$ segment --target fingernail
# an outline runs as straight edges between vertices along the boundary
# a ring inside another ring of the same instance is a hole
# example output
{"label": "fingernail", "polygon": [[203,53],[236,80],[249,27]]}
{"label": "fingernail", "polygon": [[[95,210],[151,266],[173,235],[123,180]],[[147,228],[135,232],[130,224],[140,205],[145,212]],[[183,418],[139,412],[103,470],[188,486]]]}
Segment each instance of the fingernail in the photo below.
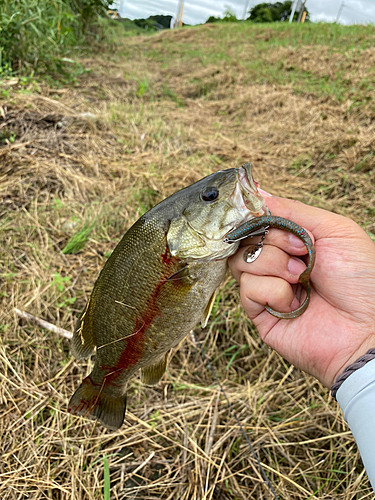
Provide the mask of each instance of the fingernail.
{"label": "fingernail", "polygon": [[296,248],[301,248],[305,246],[303,242],[303,241],[293,234],[289,234],[289,241],[292,246]]}
{"label": "fingernail", "polygon": [[305,267],[301,260],[293,258],[290,258],[288,264],[288,269],[291,274],[294,275],[298,276],[304,271]]}
{"label": "fingernail", "polygon": [[262,196],[271,197],[273,196],[269,193],[260,188],[258,188],[258,191]]}

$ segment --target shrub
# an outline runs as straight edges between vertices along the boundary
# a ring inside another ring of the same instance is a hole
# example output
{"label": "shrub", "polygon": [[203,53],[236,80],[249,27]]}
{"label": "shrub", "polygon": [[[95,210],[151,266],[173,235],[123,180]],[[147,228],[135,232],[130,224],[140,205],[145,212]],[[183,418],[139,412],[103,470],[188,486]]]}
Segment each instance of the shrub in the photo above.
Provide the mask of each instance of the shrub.
{"label": "shrub", "polygon": [[[284,21],[288,21],[292,11],[292,0],[287,0],[283,2],[269,3],[271,2],[260,3],[251,8],[249,12],[249,17],[246,19],[258,23],[271,22]],[[295,12],[293,19],[296,20],[299,13]],[[309,20],[309,14],[305,6],[307,13],[306,19]]]}
{"label": "shrub", "polygon": [[89,28],[94,26],[98,17],[104,14],[108,2],[104,0],[14,0],[10,1],[0,0],[0,72],[4,72],[5,68],[15,73],[20,73],[22,68],[26,68],[28,73],[35,71],[41,72],[60,71],[64,63],[62,58],[70,53],[76,47],[82,45],[86,37],[92,35]]}

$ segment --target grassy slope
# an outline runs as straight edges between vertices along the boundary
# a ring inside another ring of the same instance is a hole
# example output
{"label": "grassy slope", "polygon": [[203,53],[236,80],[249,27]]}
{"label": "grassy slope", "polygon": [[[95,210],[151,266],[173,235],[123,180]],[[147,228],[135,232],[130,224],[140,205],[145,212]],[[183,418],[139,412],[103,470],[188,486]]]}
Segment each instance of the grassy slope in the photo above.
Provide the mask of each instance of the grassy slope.
{"label": "grassy slope", "polygon": [[[66,415],[67,400],[91,365],[71,359],[68,342],[54,334],[17,321],[12,312],[16,306],[71,331],[108,253],[135,219],[163,197],[215,170],[237,166],[252,160],[255,177],[265,189],[353,217],[371,234],[375,234],[374,111],[372,100],[375,58],[373,27],[322,25],[280,25],[252,26],[245,23],[197,27],[119,41],[118,52],[82,62],[93,71],[84,75],[76,87],[55,89],[42,86],[40,91],[8,87],[1,102],[4,112],[0,126],[1,230],[0,403],[3,457],[0,466],[0,490],[4,498],[103,498],[104,473],[108,459],[112,498],[229,499],[271,498],[222,396],[217,400],[217,386],[191,339],[187,339],[173,357],[166,376],[156,389],[144,388],[136,378],[129,386],[129,410],[124,427],[117,433],[108,432],[93,423]],[[217,299],[212,319],[205,330],[196,330],[280,498],[370,498],[372,494],[353,441],[336,405],[316,381],[290,366],[261,343],[239,306],[236,284],[228,279]],[[78,232],[87,244],[75,255],[60,252]]]}

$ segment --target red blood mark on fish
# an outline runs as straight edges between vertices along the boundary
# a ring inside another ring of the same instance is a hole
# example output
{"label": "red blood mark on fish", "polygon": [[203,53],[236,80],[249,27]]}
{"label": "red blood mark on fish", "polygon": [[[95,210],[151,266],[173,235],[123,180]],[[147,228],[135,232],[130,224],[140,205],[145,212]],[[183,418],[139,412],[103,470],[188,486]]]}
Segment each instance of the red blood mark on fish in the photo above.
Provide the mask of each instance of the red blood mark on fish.
{"label": "red blood mark on fish", "polygon": [[76,415],[79,414],[84,414],[82,413],[88,414],[95,405],[100,406],[100,401],[99,397],[104,384],[97,384],[92,380],[90,375],[83,380],[82,385],[85,386],[89,386],[87,391],[90,391],[90,386],[95,387],[101,388],[98,394],[95,390],[89,400],[82,398],[81,399],[78,405],[70,406],[67,411]]}
{"label": "red blood mark on fish", "polygon": [[94,406],[93,402],[84,400],[81,400],[79,405],[73,407],[69,407],[68,409],[68,413],[72,413],[75,415],[85,413],[89,413],[90,409]]}
{"label": "red blood mark on fish", "polygon": [[106,377],[106,383],[110,384],[120,375],[121,371],[136,365],[143,355],[145,341],[144,336],[146,331],[160,312],[156,305],[156,300],[159,294],[161,286],[166,282],[167,278],[162,278],[149,298],[147,302],[146,308],[142,317],[137,318],[133,332],[134,333],[125,340],[126,346],[117,363],[112,369],[112,373],[109,373]]}
{"label": "red blood mark on fish", "polygon": [[161,256],[163,264],[164,264],[168,265],[172,263],[176,264],[179,260],[171,255],[168,245],[166,245],[166,249],[165,251]]}
{"label": "red blood mark on fish", "polygon": [[133,333],[125,339],[126,346],[115,366],[111,367],[101,367],[110,371],[106,376],[106,384],[117,385],[113,382],[118,378],[122,371],[136,365],[142,357],[144,353],[145,335],[146,331],[152,324],[155,318],[161,314],[157,304],[157,300],[162,286],[167,282],[169,277],[176,271],[176,264],[180,260],[171,256],[168,246],[167,245],[165,253],[161,255],[163,263],[165,266],[164,272],[154,290],[150,295],[146,303],[146,306],[142,316],[137,318],[134,328]]}
{"label": "red blood mark on fish", "polygon": [[164,254],[161,254],[161,256],[163,264],[169,264],[171,261],[171,255],[167,244],[166,249]]}

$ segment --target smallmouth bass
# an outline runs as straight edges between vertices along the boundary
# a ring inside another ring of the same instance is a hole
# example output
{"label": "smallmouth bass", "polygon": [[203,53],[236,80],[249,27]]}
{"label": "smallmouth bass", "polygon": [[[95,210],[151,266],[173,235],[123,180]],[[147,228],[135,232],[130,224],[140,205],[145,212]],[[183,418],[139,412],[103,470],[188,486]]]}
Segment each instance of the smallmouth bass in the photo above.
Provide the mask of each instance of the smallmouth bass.
{"label": "smallmouth bass", "polygon": [[201,321],[206,324],[214,302],[216,291],[226,274],[228,257],[236,252],[240,242],[229,243],[223,240],[232,230],[256,217],[268,215],[269,211],[252,178],[250,163],[238,169],[234,168],[214,173],[171,195],[142,216],[126,233],[109,258],[96,281],[90,298],[78,322],[73,336],[72,353],[78,359],[86,358],[96,351],[95,363],[91,374],[85,378],[70,400],[68,411],[72,414],[96,419],[109,429],[119,429],[123,423],[126,406],[126,386],[130,377],[141,368],[143,382],[149,385],[157,384],[165,372],[169,352]]}

